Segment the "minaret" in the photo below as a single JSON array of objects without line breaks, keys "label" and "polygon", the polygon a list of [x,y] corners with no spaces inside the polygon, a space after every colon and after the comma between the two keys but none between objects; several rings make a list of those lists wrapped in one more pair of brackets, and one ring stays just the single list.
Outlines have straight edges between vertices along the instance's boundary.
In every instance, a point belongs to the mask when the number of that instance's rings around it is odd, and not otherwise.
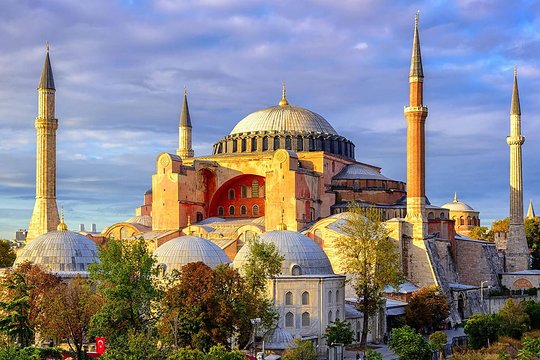
[{"label": "minaret", "polygon": [[531,199],[530,201],[526,218],[528,219],[532,219],[536,217],[535,214],[532,201]]},{"label": "minaret", "polygon": [[184,94],[182,110],[180,117],[179,128],[179,146],[177,150],[177,155],[179,155],[182,159],[191,158],[194,156],[194,152],[192,148],[192,128],[188,105],[187,98],[187,92],[185,87],[184,90]]},{"label": "minaret", "polygon": [[38,114],[35,122],[35,126],[37,134],[36,143],[36,189],[35,204],[28,232],[27,241],[50,231],[56,230],[59,223],[58,211],[56,201],[56,131],[58,127],[58,121],[55,117],[55,88],[52,70],[49,55],[49,47],[47,43],[45,60],[38,88]]},{"label": "minaret", "polygon": [[521,133],[521,113],[519,96],[517,78],[517,69],[514,67],[514,78],[513,89],[510,113],[510,136],[507,137],[507,142],[510,148],[510,222],[506,253],[506,271],[511,272],[525,270],[528,268],[528,247],[524,230],[523,209],[522,159],[522,151],[521,147],[525,140]]},{"label": "minaret", "polygon": [[425,123],[428,113],[428,109],[423,103],[423,83],[424,79],[418,30],[419,13],[416,13],[415,22],[411,62],[409,77],[410,95],[409,106],[405,107],[404,111],[407,123],[407,221],[413,225],[413,240],[423,240],[427,234],[427,221],[425,211]]}]

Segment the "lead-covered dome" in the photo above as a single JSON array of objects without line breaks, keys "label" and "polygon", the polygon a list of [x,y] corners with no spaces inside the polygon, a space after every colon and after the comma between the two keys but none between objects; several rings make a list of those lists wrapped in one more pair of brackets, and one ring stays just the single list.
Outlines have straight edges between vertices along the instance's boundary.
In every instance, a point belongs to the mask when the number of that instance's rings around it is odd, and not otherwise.
[{"label": "lead-covered dome", "polygon": [[447,209],[451,211],[475,211],[471,206],[465,203],[458,200],[457,193],[455,193],[454,196],[454,200],[443,205],[440,207]]},{"label": "lead-covered dome", "polygon": [[[260,234],[259,238],[262,242],[274,244],[279,252],[284,258],[282,264],[281,275],[327,275],[334,274],[330,261],[325,253],[313,240],[306,236],[295,231],[281,230],[277,230]],[[241,268],[247,262],[247,258],[249,254],[249,246],[242,247],[237,254],[233,263],[234,268]]]},{"label": "lead-covered dome", "polygon": [[37,237],[24,246],[20,251],[17,256],[14,266],[21,264],[27,261],[41,266],[46,270],[53,272],[84,272],[88,270],[87,267],[90,263],[98,262],[96,244],[86,236],[67,230],[62,231],[52,231]]},{"label": "lead-covered dome", "polygon": [[223,250],[209,240],[194,236],[181,236],[168,241],[156,249],[153,254],[157,259],[157,263],[165,266],[165,271],[170,271],[174,269],[180,270],[184,265],[200,261],[213,268],[221,264],[229,264],[230,260]]}]

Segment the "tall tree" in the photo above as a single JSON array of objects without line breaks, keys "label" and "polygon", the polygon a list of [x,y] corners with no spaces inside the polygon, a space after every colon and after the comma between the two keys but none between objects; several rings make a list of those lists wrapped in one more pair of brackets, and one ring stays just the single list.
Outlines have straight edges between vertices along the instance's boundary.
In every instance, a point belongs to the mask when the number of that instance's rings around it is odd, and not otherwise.
[{"label": "tall tree", "polygon": [[0,240],[0,268],[4,268],[12,266],[16,258],[16,255],[14,251],[9,242],[10,241],[4,240]]},{"label": "tall tree", "polygon": [[475,226],[470,232],[469,237],[473,239],[480,240],[494,241],[494,236],[492,231],[486,227],[484,226]]},{"label": "tall tree", "polygon": [[354,333],[351,329],[351,326],[349,322],[336,319],[326,328],[325,336],[327,344],[339,343],[346,346],[351,344],[354,340]]},{"label": "tall tree", "polygon": [[437,286],[433,285],[424,287],[412,294],[406,310],[406,320],[408,325],[422,332],[426,331],[428,332],[439,327],[449,314],[449,305],[445,295]]},{"label": "tall tree", "polygon": [[361,342],[362,347],[366,345],[369,328],[369,317],[377,313],[382,305],[384,287],[388,285],[397,286],[402,278],[400,267],[400,259],[397,244],[387,236],[389,232],[383,221],[380,211],[374,208],[364,208],[353,202],[349,207],[349,211],[344,223],[340,227],[340,231],[345,235],[334,240],[334,247],[336,248],[342,270],[347,274],[347,280],[354,289],[359,300],[357,306],[364,314]]},{"label": "tall tree", "polygon": [[405,326],[400,328],[396,328],[392,330],[390,340],[388,346],[398,355],[400,360],[432,360],[432,352],[429,344],[424,337],[408,326]]},{"label": "tall tree", "polygon": [[303,340],[298,338],[293,340],[294,345],[291,349],[286,350],[282,358],[284,360],[317,360],[317,354],[312,342],[308,340]]},{"label": "tall tree", "polygon": [[491,230],[492,230],[493,233],[500,232],[508,232],[509,230],[510,218],[508,217],[506,218],[501,220],[497,220],[493,221]]},{"label": "tall tree", "polygon": [[0,320],[0,332],[4,332],[13,343],[22,348],[30,345],[33,340],[34,331],[30,323],[30,294],[31,288],[27,283],[25,278],[22,274],[14,272],[6,277],[2,284],[3,289],[2,292],[5,298],[0,303],[0,310],[2,313],[2,317]]},{"label": "tall tree", "polygon": [[533,218],[526,218],[524,221],[525,232],[528,245],[532,250],[531,255],[531,269],[540,269],[540,217],[535,217]]},{"label": "tall tree", "polygon": [[159,292],[155,282],[155,277],[158,271],[154,258],[146,246],[143,238],[131,241],[110,239],[105,246],[99,250],[99,262],[89,265],[90,277],[97,283],[97,293],[102,296],[104,303],[100,310],[91,319],[91,331],[93,335],[106,336],[110,347],[123,346],[127,340],[127,334],[128,330],[139,333],[151,334],[156,320],[151,309],[152,302],[158,298]]}]

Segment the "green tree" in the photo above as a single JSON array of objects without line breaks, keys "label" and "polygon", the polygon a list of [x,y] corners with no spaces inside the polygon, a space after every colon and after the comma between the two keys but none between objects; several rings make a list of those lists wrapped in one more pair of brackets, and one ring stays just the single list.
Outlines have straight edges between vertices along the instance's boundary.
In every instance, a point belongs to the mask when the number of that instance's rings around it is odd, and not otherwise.
[{"label": "green tree", "polygon": [[209,352],[205,354],[205,353],[199,350],[195,350],[187,348],[181,348],[177,350],[166,359],[168,360],[245,360],[245,355],[241,352],[237,350],[228,351],[225,347],[221,345],[217,345],[210,348]]},{"label": "green tree", "polygon": [[165,360],[167,357],[167,352],[159,347],[157,339],[151,337],[147,337],[144,333],[131,330],[130,329],[126,335],[125,340],[121,346],[108,347],[104,355],[99,360],[137,360],[141,359],[150,360]]},{"label": "green tree", "polygon": [[346,346],[351,344],[354,340],[354,333],[351,329],[350,323],[346,321],[341,321],[340,319],[336,319],[326,328],[326,332],[324,336],[326,339],[327,344],[339,343]]},{"label": "green tree", "polygon": [[440,357],[441,360],[445,358],[444,351],[444,347],[448,341],[447,336],[443,331],[436,331],[429,336],[429,343],[432,348],[433,349],[439,351]]},{"label": "green tree", "polygon": [[4,268],[12,266],[16,258],[16,254],[11,246],[9,241],[5,240],[0,240],[0,268]]},{"label": "green tree", "polygon": [[311,341],[307,340],[302,340],[297,338],[293,340],[294,344],[292,348],[286,350],[282,358],[284,360],[317,360],[317,354],[315,349]]},{"label": "green tree", "polygon": [[468,319],[464,327],[464,332],[469,336],[468,343],[472,349],[479,349],[486,346],[498,340],[501,329],[501,318],[496,314],[476,314]]},{"label": "green tree", "polygon": [[525,312],[529,317],[529,324],[531,329],[540,329],[540,303],[538,303],[531,299],[522,302],[522,305]]},{"label": "green tree", "polygon": [[151,310],[152,302],[158,298],[159,292],[154,281],[158,269],[155,265],[156,261],[147,248],[143,238],[131,241],[110,239],[105,246],[98,251],[99,262],[89,265],[90,277],[97,283],[97,292],[103,299],[103,306],[91,319],[91,331],[93,335],[107,337],[109,349],[124,346],[127,340],[126,335],[130,329],[133,333],[144,333],[150,336],[156,320]]},{"label": "green tree", "polygon": [[535,217],[533,218],[526,218],[524,221],[525,232],[528,245],[532,250],[531,255],[531,269],[540,269],[540,217]]},{"label": "green tree", "polygon": [[0,301],[0,310],[3,316],[0,320],[0,332],[6,333],[10,340],[21,348],[29,346],[33,342],[34,329],[31,327],[29,314],[30,310],[30,294],[31,288],[27,283],[25,277],[19,273],[15,272],[8,275],[2,284],[3,290],[7,296],[6,301]]},{"label": "green tree", "polygon": [[447,299],[443,292],[436,286],[432,285],[421,288],[412,295],[406,309],[406,321],[408,325],[423,333],[427,328],[428,332],[435,328],[438,328],[449,315],[449,307]]},{"label": "green tree", "polygon": [[470,238],[478,240],[483,240],[492,241],[494,240],[494,236],[492,231],[486,227],[484,226],[476,226],[470,231],[469,236]]},{"label": "green tree", "polygon": [[536,338],[537,339],[529,338],[525,338],[522,343],[523,347],[519,350],[517,360],[535,360],[540,358],[540,339]]},{"label": "green tree", "polygon": [[501,220],[497,220],[493,221],[491,230],[492,230],[493,233],[502,232],[508,232],[509,230],[510,218],[508,217],[506,218]]},{"label": "green tree", "polygon": [[347,280],[355,290],[358,299],[362,299],[357,305],[358,309],[364,313],[361,342],[362,347],[366,345],[369,328],[368,319],[373,315],[378,312],[382,304],[384,288],[388,285],[396,287],[402,279],[400,268],[401,267],[397,244],[388,237],[389,231],[383,221],[380,210],[373,208],[364,208],[355,203],[351,203],[344,223],[340,227],[340,231],[345,235],[334,240],[334,246],[338,255],[341,269],[347,276]]},{"label": "green tree", "polygon": [[501,333],[508,336],[512,337],[516,339],[520,339],[523,333],[528,330],[529,318],[520,302],[515,302],[509,297],[499,311],[498,314],[501,321]]},{"label": "green tree", "polygon": [[365,353],[365,360],[383,360],[383,358],[382,354],[378,352],[371,349],[368,349]]},{"label": "green tree", "polygon": [[398,354],[400,360],[431,360],[432,356],[432,351],[426,339],[420,334],[416,332],[410,326],[405,326],[400,328],[396,328],[391,331],[391,337],[388,346],[397,356]]}]

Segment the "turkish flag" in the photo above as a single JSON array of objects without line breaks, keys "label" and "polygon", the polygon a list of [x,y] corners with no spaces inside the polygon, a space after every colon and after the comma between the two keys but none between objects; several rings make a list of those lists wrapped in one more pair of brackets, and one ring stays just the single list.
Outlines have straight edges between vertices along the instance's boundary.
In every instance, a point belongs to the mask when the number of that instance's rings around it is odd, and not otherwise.
[{"label": "turkish flag", "polygon": [[106,348],[105,345],[105,338],[103,337],[96,337],[96,352],[101,355],[102,354],[104,353]]}]

